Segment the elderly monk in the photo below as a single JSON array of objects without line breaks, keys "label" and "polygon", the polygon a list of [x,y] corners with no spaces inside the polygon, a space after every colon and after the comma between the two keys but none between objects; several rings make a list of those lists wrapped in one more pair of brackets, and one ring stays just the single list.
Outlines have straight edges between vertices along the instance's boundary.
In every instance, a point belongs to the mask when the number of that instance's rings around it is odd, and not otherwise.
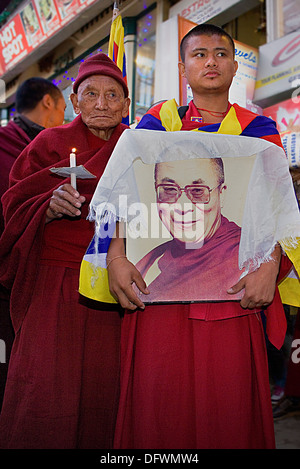
[{"label": "elderly monk", "polygon": [[[87,221],[88,205],[95,188],[118,139],[126,127],[121,122],[128,114],[130,101],[127,86],[118,67],[104,54],[97,54],[81,64],[77,78],[74,83],[71,100],[77,116],[71,124],[43,131],[22,153],[11,171],[10,188],[3,197],[3,204],[6,227],[0,242],[0,281],[7,288],[11,288],[11,314],[16,336],[14,341],[0,422],[0,448],[94,448],[110,448],[112,441],[118,397],[119,367],[119,351],[121,310],[84,302],[78,292],[79,269],[81,260],[94,232],[93,224]],[[70,166],[69,154],[74,146],[77,151],[77,166],[82,165],[97,178],[77,180],[77,191],[71,186],[70,181],[50,172],[50,168]]]}]

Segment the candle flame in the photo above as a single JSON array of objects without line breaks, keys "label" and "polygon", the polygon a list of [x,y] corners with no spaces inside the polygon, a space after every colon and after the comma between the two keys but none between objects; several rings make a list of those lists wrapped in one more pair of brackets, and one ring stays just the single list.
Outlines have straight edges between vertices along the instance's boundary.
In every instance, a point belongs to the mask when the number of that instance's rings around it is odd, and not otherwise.
[{"label": "candle flame", "polygon": [[76,148],[72,148],[72,152],[75,153],[76,152]]}]

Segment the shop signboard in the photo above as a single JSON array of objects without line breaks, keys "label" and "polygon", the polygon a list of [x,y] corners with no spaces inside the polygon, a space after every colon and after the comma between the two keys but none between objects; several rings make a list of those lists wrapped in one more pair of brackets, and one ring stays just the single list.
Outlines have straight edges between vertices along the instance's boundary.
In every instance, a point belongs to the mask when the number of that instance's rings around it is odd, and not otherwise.
[{"label": "shop signboard", "polygon": [[240,2],[240,0],[183,0],[174,5],[170,10],[170,17],[174,16],[178,14],[182,17],[198,24],[200,24],[210,20],[231,7]]},{"label": "shop signboard", "polygon": [[231,103],[236,103],[254,112],[261,114],[262,112],[260,108],[253,103],[254,92],[258,66],[258,50],[255,48],[241,42],[234,40],[235,46],[235,58],[238,63],[238,69],[232,83],[229,94],[229,99]]},{"label": "shop signboard", "polygon": [[2,75],[11,69],[35,49],[45,42],[45,41],[82,12],[86,8],[98,0],[28,0],[22,4],[18,11],[0,30],[0,75]]},{"label": "shop signboard", "polygon": [[292,98],[264,109],[263,114],[276,122],[278,130],[281,136],[282,142],[288,158],[290,168],[300,168],[300,110],[298,98]]},{"label": "shop signboard", "polygon": [[259,47],[259,63],[255,93],[255,102],[266,107],[269,101],[272,105],[271,98],[288,92],[299,86],[300,76],[300,32],[297,31]]}]

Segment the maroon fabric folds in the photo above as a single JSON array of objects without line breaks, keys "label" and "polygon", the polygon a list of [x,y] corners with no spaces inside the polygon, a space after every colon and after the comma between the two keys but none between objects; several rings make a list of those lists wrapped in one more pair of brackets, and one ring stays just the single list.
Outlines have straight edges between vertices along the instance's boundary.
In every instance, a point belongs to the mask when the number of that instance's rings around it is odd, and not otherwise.
[{"label": "maroon fabric folds", "polygon": [[[265,339],[260,311],[244,310],[237,301],[185,304],[160,304],[146,305],[145,311],[127,312],[123,318],[121,340],[121,391],[114,446],[121,449],[251,449],[274,448],[275,443]],[[274,300],[267,312],[267,329],[270,341],[279,349],[282,345],[286,330],[286,319],[277,289]],[[172,289],[174,262],[169,253],[162,262],[170,261],[173,267],[165,266],[170,277],[170,284],[165,283],[165,289]],[[183,293],[187,287],[178,275],[177,286]],[[286,262],[282,262],[281,277],[288,272]],[[183,130],[189,130],[196,125],[184,122]],[[275,132],[273,140],[280,144],[279,135]],[[191,264],[191,278],[196,275]],[[138,128],[144,128],[142,120]],[[227,267],[222,265],[225,275]],[[246,121],[249,112],[245,110]]]},{"label": "maroon fabric folds", "polygon": [[[4,127],[0,127],[0,140],[1,144],[0,149],[0,163],[1,167],[0,186],[0,200],[4,192],[8,189],[9,181],[9,174],[12,167],[16,159],[25,147],[29,144],[31,140],[27,134],[15,123],[11,121]],[[0,236],[4,228],[4,225],[2,215],[2,206],[0,201]]]},{"label": "maroon fabric folds", "polygon": [[20,330],[16,334],[13,346],[0,421],[0,449],[97,449],[110,448],[112,444],[119,392],[119,352],[121,321],[117,308],[110,310],[105,305],[92,307],[89,303],[81,303],[78,292],[78,270],[44,265],[39,267],[39,274],[33,287],[35,292]]},{"label": "maroon fabric folds", "polygon": [[[4,229],[4,221],[2,208],[1,197],[8,188],[9,184],[9,174],[14,163],[19,155],[25,147],[29,144],[31,140],[24,130],[21,129],[15,122],[11,121],[4,127],[0,127],[0,237]],[[10,319],[9,300],[9,291],[7,290],[0,284],[0,338],[5,341],[6,349],[6,363],[0,363],[0,408],[1,408],[5,384],[10,353],[14,335]]]},{"label": "maroon fabric folds", "polygon": [[274,432],[264,334],[260,316],[255,314],[219,321],[189,320],[189,305],[162,305],[160,307],[147,305],[145,310],[126,314],[122,324],[121,369],[121,396],[115,436],[115,448],[132,449],[248,449],[274,448]]},{"label": "maroon fabric folds", "polygon": [[[0,280],[7,288],[11,288],[11,316],[16,335],[11,354],[3,405],[0,417],[0,448],[49,449],[59,448],[68,449],[84,448],[97,449],[110,448],[112,444],[119,392],[119,358],[121,315],[117,306],[96,304],[81,297],[78,292],[80,263],[94,232],[94,225],[86,219],[88,206],[96,186],[117,141],[126,126],[120,124],[114,131],[109,141],[103,141],[92,134],[78,116],[71,124],[42,131],[20,155],[11,172],[11,187],[3,197],[4,216],[7,224],[0,243]],[[54,189],[71,180],[58,177],[49,172],[50,167],[69,166],[69,154],[74,146],[77,150],[77,165],[83,165],[97,178],[83,180],[77,179],[77,191],[86,198],[80,218],[55,220],[45,226],[45,213]]]}]

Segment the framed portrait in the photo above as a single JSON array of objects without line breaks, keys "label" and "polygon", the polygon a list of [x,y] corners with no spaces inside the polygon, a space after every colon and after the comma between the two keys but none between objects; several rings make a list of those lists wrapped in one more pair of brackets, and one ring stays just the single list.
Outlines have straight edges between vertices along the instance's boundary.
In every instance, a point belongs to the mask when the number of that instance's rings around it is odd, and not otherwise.
[{"label": "framed portrait", "polygon": [[238,265],[239,245],[247,191],[256,155],[248,157],[198,158],[160,162],[155,164],[145,164],[140,158],[132,163],[139,194],[139,202],[129,207],[132,217],[127,224],[126,235],[127,257],[140,271],[150,291],[149,295],[140,295],[144,303],[163,302],[186,302],[239,300],[242,294],[230,295],[226,291],[238,282],[243,272]]},{"label": "framed portrait", "polygon": [[107,249],[113,232],[116,222],[122,223],[125,228],[126,255],[139,271],[147,284],[150,294],[145,296],[135,289],[144,303],[182,303],[217,301],[239,301],[244,292],[234,295],[227,292],[245,275],[257,269],[261,264],[270,260],[276,243],[299,236],[300,228],[299,210],[289,171],[288,162],[283,149],[263,139],[196,131],[167,132],[138,129],[125,130],[118,142],[94,193],[90,206],[89,219],[95,222],[95,234],[92,247],[83,259],[83,264],[88,266],[88,275],[81,274],[82,283],[81,293],[99,301],[107,301],[108,281],[106,266]]}]

